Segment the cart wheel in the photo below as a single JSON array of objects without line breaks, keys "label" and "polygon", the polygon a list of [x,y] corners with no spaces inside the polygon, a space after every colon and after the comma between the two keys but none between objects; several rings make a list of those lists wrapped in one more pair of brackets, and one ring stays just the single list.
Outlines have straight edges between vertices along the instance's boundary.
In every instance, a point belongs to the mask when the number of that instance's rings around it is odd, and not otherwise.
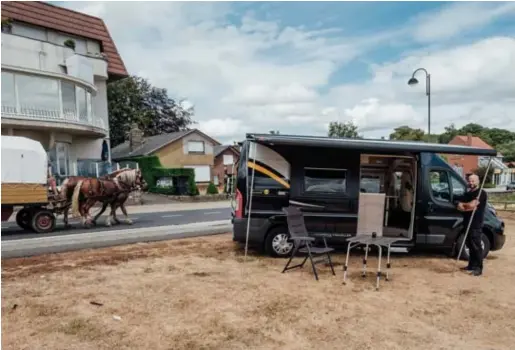
[{"label": "cart wheel", "polygon": [[56,221],[54,214],[51,211],[43,209],[43,210],[36,211],[32,217],[31,226],[34,231],[38,233],[48,233],[53,231],[55,227]]},{"label": "cart wheel", "polygon": [[16,222],[20,228],[27,230],[31,230],[31,211],[26,208],[22,208],[16,215]]}]

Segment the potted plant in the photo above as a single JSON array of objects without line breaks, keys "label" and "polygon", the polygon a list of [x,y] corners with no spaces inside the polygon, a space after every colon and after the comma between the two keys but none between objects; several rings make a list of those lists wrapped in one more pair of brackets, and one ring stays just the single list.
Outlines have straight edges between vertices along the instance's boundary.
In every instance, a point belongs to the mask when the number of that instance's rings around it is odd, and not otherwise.
[{"label": "potted plant", "polygon": [[63,44],[64,46],[73,49],[71,50],[75,50],[76,45],[74,40],[70,39],[66,39],[68,40],[65,40]]},{"label": "potted plant", "polygon": [[6,18],[1,20],[1,31],[7,33],[11,33],[12,29],[12,21],[10,18]]}]

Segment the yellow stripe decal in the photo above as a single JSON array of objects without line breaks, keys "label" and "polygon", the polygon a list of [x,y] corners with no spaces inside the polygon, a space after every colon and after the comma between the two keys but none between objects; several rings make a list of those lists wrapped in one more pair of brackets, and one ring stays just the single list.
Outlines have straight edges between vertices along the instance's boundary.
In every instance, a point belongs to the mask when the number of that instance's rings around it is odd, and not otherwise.
[{"label": "yellow stripe decal", "polygon": [[246,165],[250,168],[254,168],[255,170],[268,176],[282,185],[288,189],[290,188],[290,184],[289,184],[281,178],[265,168],[259,165],[249,161]]}]

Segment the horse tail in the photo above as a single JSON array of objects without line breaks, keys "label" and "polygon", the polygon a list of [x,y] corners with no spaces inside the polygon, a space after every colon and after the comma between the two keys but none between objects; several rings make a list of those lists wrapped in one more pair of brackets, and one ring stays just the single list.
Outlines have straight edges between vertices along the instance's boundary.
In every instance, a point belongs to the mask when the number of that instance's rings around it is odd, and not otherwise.
[{"label": "horse tail", "polygon": [[79,207],[79,197],[82,185],[83,185],[83,180],[80,180],[75,187],[72,197],[72,216],[77,217],[75,216],[80,216]]}]

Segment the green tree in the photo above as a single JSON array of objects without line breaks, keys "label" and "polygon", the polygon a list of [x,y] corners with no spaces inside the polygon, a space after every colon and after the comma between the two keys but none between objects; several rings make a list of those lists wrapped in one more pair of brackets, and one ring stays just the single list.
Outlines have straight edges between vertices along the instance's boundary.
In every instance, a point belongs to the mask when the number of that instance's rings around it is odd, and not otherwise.
[{"label": "green tree", "polygon": [[187,129],[193,123],[194,108],[185,109],[177,102],[169,97],[166,89],[154,87],[145,79],[137,76],[131,76],[124,79],[108,84],[107,91],[111,148],[123,142],[128,138],[128,133],[133,122],[137,123],[139,128],[143,131],[145,136],[150,136],[178,131]]},{"label": "green tree", "polygon": [[448,126],[444,128],[444,132],[438,136],[438,142],[444,144],[448,144],[455,136],[459,135],[459,130],[457,129],[456,128],[454,124],[453,123]]},{"label": "green tree", "polygon": [[425,140],[425,134],[423,130],[421,129],[415,129],[405,125],[406,126],[401,126],[394,129],[394,132],[390,134],[389,138],[391,139],[389,140],[404,140],[417,141],[421,141]]},{"label": "green tree", "polygon": [[354,138],[362,138],[358,133],[358,127],[354,123],[349,121],[350,122],[342,122],[344,123],[336,122],[331,122],[329,126],[328,137]]},{"label": "green tree", "polygon": [[500,145],[496,147],[497,151],[501,153],[504,157],[504,161],[508,162],[515,161],[515,141],[514,141],[506,143]]}]

